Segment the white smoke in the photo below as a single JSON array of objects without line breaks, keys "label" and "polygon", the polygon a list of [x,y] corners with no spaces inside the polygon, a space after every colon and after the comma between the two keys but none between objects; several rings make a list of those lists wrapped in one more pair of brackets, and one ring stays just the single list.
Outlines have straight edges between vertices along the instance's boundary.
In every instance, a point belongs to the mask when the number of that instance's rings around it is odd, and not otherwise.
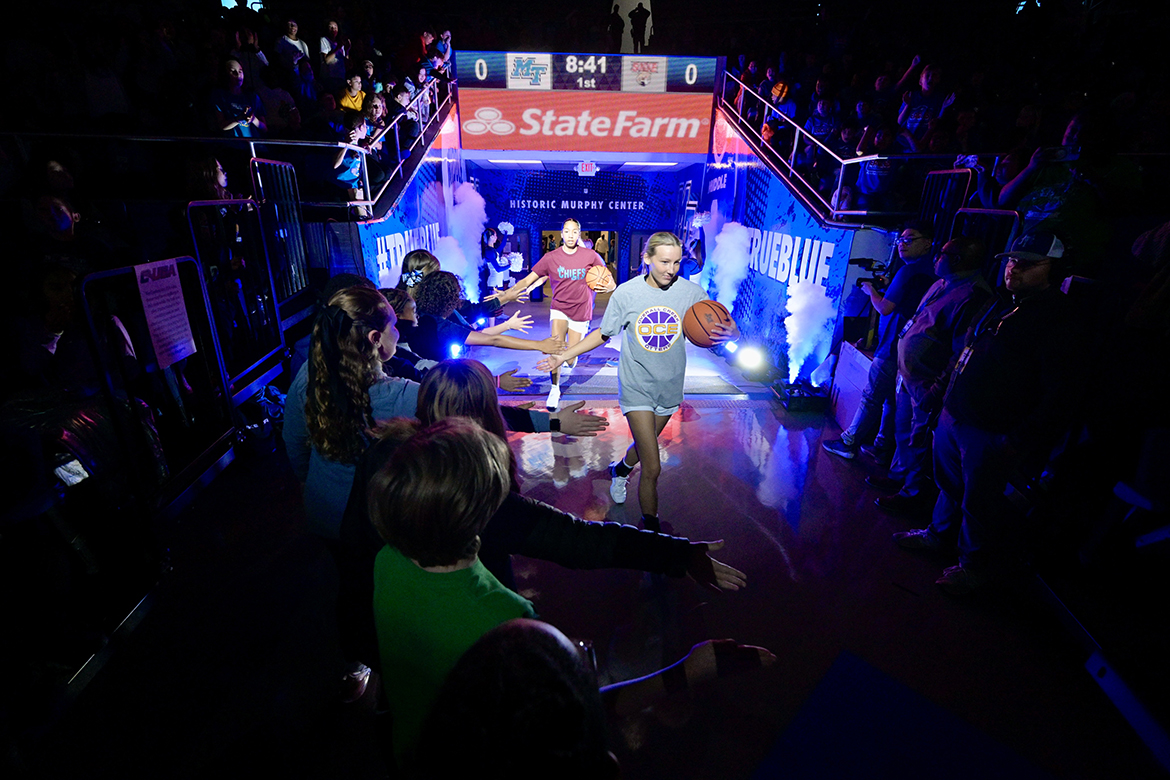
[{"label": "white smoke", "polygon": [[806,360],[814,355],[818,364],[823,360],[831,344],[831,332],[829,325],[835,312],[835,306],[828,297],[823,286],[814,282],[799,281],[794,278],[787,287],[787,307],[788,314],[785,318],[785,326],[787,331],[789,382],[794,382]]},{"label": "white smoke", "polygon": [[729,310],[733,310],[739,287],[748,274],[751,237],[747,228],[737,222],[726,222],[715,239],[715,247],[708,259],[709,272],[704,269],[703,279],[713,281],[715,288],[715,299]]},{"label": "white smoke", "polygon": [[471,301],[479,301],[479,267],[482,262],[480,250],[480,238],[488,221],[484,199],[470,182],[464,182],[455,189],[453,203],[448,210],[447,218],[448,236],[442,237],[436,245],[435,254],[440,261],[443,270],[453,273],[462,279],[465,297]]}]

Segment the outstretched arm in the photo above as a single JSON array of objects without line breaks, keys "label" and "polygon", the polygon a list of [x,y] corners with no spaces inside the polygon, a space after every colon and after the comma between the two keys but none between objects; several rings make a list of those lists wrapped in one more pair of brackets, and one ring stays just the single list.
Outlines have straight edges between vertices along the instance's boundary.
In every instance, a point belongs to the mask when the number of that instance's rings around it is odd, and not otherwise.
[{"label": "outstretched arm", "polygon": [[494,335],[473,331],[468,334],[465,344],[472,346],[490,346],[518,350],[541,351],[550,355],[562,351],[565,345],[565,341],[552,337],[538,341],[518,338],[505,335]]},{"label": "outstretched arm", "polygon": [[607,339],[598,328],[590,333],[573,347],[560,354],[550,354],[537,365],[538,369],[544,371],[554,371],[563,363],[602,345]]},{"label": "outstretched arm", "polygon": [[542,283],[544,278],[534,272],[532,272],[521,280],[511,288],[503,292],[495,294],[494,297],[502,304],[512,303],[517,301],[533,286],[539,281]]}]

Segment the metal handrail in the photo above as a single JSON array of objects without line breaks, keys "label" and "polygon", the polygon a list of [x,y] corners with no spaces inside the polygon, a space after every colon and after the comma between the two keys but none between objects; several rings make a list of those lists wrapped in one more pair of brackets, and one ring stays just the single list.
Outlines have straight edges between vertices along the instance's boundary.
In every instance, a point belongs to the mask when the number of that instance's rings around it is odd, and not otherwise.
[{"label": "metal handrail", "polygon": [[[426,123],[420,127],[420,133],[408,149],[412,153],[419,144],[425,138],[427,133],[443,114],[446,107],[454,102],[456,81],[452,80],[445,82],[448,87],[446,96],[440,103],[438,96],[439,79],[429,82],[411,101],[406,107],[407,111],[421,102],[423,97],[433,92],[434,111],[428,116]],[[404,112],[397,116],[374,138],[372,143],[381,142],[394,128],[395,147],[399,152],[399,158],[393,171],[388,174],[373,202],[377,201],[401,172],[405,162],[401,157],[399,123],[408,115]]]}]

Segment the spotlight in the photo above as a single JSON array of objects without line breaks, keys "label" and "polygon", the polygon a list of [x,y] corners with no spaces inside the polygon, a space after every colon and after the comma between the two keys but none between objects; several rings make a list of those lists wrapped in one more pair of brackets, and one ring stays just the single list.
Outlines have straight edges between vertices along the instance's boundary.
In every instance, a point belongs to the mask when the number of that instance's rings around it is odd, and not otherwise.
[{"label": "spotlight", "polygon": [[738,350],[738,346],[736,342],[731,341],[725,343],[724,347],[726,352],[734,354]]},{"label": "spotlight", "polygon": [[455,359],[459,358],[462,352],[462,344],[455,343],[450,345],[449,350],[449,355],[451,359]]},{"label": "spotlight", "polygon": [[751,347],[746,347],[739,351],[736,358],[736,362],[741,368],[749,370],[757,369],[763,364],[764,360],[762,353],[757,348]]},{"label": "spotlight", "polygon": [[485,325],[487,320],[486,319],[486,318],[481,317],[476,321],[476,325],[481,326]]}]

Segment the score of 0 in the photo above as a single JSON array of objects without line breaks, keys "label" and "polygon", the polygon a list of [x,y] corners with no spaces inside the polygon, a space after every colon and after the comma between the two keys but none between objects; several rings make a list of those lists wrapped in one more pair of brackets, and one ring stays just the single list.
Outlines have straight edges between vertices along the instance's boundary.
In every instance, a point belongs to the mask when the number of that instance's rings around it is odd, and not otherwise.
[{"label": "score of 0", "polygon": [[593,73],[598,72],[602,74],[606,74],[606,56],[597,57],[592,55],[585,59],[581,59],[572,55],[568,55],[565,60],[565,71],[570,74],[577,73]]}]

